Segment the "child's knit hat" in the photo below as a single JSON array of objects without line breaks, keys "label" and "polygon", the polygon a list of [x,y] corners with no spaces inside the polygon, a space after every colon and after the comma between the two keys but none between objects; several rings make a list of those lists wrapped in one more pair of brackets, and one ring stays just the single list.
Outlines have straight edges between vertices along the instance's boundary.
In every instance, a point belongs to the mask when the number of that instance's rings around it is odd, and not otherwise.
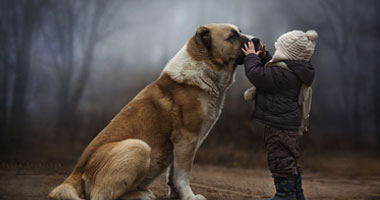
[{"label": "child's knit hat", "polygon": [[300,60],[309,61],[314,51],[315,45],[315,41],[318,37],[318,33],[314,30],[310,30],[306,32],[295,30],[286,33],[280,36],[275,44],[276,51],[275,54],[277,58],[281,58],[285,60]]}]

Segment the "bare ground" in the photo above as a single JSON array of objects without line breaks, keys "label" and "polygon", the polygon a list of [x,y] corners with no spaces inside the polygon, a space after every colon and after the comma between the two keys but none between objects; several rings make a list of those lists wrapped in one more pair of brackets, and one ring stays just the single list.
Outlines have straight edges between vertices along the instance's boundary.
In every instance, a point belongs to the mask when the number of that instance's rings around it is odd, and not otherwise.
[{"label": "bare ground", "polygon": [[[226,199],[230,200],[261,199],[271,196],[274,192],[273,181],[268,171],[264,169],[249,169],[233,168],[205,165],[194,165],[193,174],[191,184],[194,192],[202,194],[209,199]],[[16,200],[20,199],[35,200],[47,199],[47,194],[67,176],[70,171],[70,168],[57,165],[48,165],[28,164],[30,165],[0,164],[0,200]],[[380,199],[380,176],[362,176],[330,175],[309,171],[305,171],[303,177],[305,193],[308,199]],[[151,186],[151,190],[155,193],[158,199],[167,199],[166,195],[167,189],[163,173]]]}]

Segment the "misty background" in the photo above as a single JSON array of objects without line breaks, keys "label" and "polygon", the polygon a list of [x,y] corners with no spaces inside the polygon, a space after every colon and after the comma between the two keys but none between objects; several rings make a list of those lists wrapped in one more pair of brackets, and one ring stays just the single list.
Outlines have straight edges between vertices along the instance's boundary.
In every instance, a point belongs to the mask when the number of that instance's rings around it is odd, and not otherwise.
[{"label": "misty background", "polygon": [[[375,0],[356,1],[352,0],[329,1],[325,0],[252,1],[206,0],[180,1],[164,0],[157,1],[137,0],[66,0],[62,1],[46,0],[0,0],[0,161],[28,161],[75,162],[85,147],[138,92],[157,78],[167,62],[174,56],[194,33],[199,26],[210,23],[231,23],[236,25],[245,33],[261,38],[270,52],[274,53],[274,42],[282,34],[293,29],[304,30],[315,29],[320,34],[312,61],[316,68],[316,79],[313,85],[313,98],[311,120],[311,131],[301,138],[302,154],[315,156],[336,154],[341,156],[358,155],[377,156],[380,149],[380,85],[377,81],[380,74],[380,67],[377,59],[380,54],[380,2]],[[266,160],[259,152],[263,152],[262,126],[251,121],[251,104],[243,100],[243,93],[250,85],[243,72],[243,66],[238,66],[236,80],[229,90],[222,115],[197,155],[197,162],[212,163],[233,163],[240,166],[252,166],[258,160]]]}]

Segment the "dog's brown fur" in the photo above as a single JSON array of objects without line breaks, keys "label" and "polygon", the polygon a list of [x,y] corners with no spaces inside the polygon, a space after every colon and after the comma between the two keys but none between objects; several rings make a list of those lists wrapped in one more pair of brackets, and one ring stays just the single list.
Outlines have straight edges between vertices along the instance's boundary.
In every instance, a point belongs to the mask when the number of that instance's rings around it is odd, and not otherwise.
[{"label": "dog's brown fur", "polygon": [[[93,200],[116,199],[122,196],[126,199],[151,199],[155,198],[148,188],[149,184],[162,172],[168,168],[168,176],[169,194],[171,198],[192,199],[206,199],[201,195],[194,195],[189,185],[190,174],[195,153],[220,114],[224,99],[224,93],[231,83],[237,63],[236,60],[243,54],[240,50],[241,44],[247,40],[235,26],[226,24],[210,24],[199,28],[194,36],[187,42],[186,49],[181,50],[181,55],[185,55],[187,61],[179,56],[175,56],[164,70],[159,78],[145,88],[129,103],[116,116],[93,140],[84,151],[70,176],[59,186],[54,189],[48,196],[52,199],[80,199],[81,194]],[[201,87],[198,82],[187,77],[193,77],[181,63],[193,67],[196,79],[199,72],[205,77],[209,77]],[[228,39],[233,31],[238,33],[237,41]]]}]

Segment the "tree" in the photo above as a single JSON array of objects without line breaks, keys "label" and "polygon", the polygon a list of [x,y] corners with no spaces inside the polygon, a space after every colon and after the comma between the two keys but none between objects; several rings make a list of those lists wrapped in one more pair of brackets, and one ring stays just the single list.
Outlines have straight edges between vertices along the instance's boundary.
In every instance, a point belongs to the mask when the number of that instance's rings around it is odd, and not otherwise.
[{"label": "tree", "polygon": [[[82,97],[91,74],[95,51],[98,43],[115,31],[110,27],[108,22],[117,13],[117,9],[122,7],[123,1],[105,1],[101,0],[91,1],[79,1],[69,0],[67,1],[55,1],[49,4],[49,8],[48,17],[46,21],[47,24],[43,31],[43,37],[51,55],[54,70],[59,82],[57,93],[59,122],[62,123],[63,127],[68,127],[70,131],[75,120],[75,116]],[[71,134],[72,138],[75,135]]]},{"label": "tree", "polygon": [[[41,20],[41,17],[46,1],[40,0],[16,0],[14,1],[1,1],[2,5],[0,9],[1,17],[1,38],[0,44],[2,45],[0,59],[1,57],[1,66],[2,73],[1,80],[1,84],[2,93],[0,99],[0,113],[1,111],[0,123],[1,129],[5,129],[6,124],[9,123],[13,127],[23,127],[26,119],[27,111],[26,95],[28,86],[29,75],[31,63],[31,53],[36,29]],[[8,105],[10,105],[10,110],[8,109]]]}]

